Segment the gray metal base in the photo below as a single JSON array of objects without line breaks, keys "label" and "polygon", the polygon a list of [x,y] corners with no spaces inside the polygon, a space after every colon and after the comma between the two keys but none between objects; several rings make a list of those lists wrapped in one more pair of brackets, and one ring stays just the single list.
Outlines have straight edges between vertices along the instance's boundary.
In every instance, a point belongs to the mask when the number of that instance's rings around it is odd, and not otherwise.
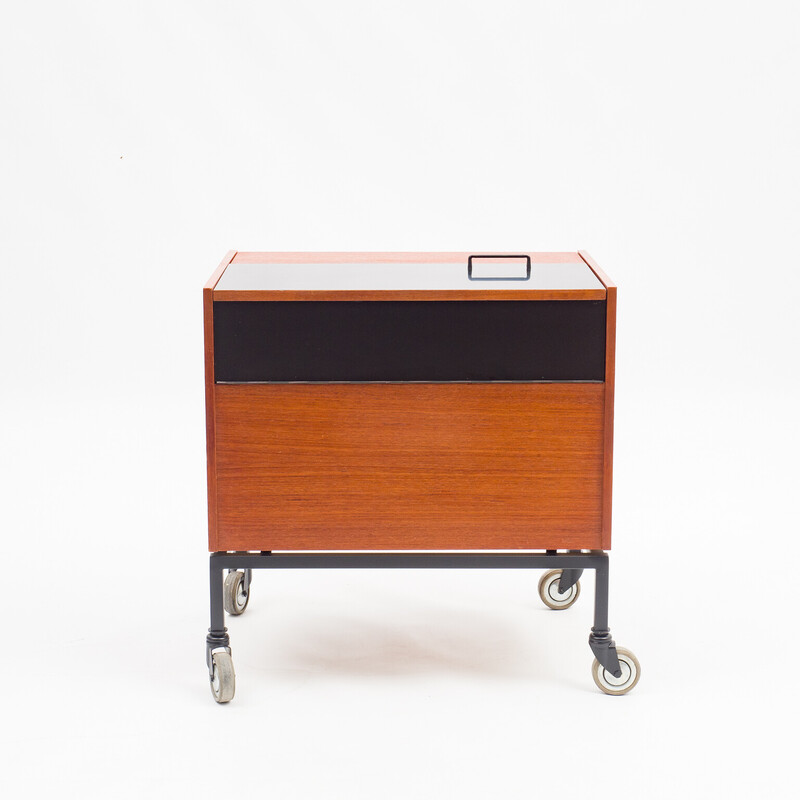
[{"label": "gray metal base", "polygon": [[245,570],[248,588],[253,569],[499,569],[563,569],[558,589],[563,592],[576,583],[584,569],[592,569],[596,572],[594,622],[589,639],[590,648],[601,665],[617,678],[621,672],[615,644],[611,637],[608,622],[609,558],[605,551],[582,552],[578,551],[561,552],[549,550],[545,552],[468,552],[390,552],[378,551],[354,553],[326,552],[217,552],[210,555],[210,600],[211,623],[206,641],[207,661],[211,671],[211,652],[221,647],[230,652],[230,641],[224,622],[223,587],[225,570]]}]

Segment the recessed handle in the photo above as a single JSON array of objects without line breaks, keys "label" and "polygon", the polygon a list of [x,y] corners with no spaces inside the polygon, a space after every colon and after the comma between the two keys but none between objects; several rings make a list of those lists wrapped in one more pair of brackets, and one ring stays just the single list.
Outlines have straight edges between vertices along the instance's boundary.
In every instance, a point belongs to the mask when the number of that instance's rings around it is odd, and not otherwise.
[{"label": "recessed handle", "polygon": [[[475,281],[520,281],[529,280],[531,273],[531,260],[529,255],[470,255],[468,259],[468,279]],[[476,269],[480,274],[482,268],[497,267],[502,267],[504,272],[511,269],[516,265],[520,268],[520,275],[475,274]],[[523,266],[525,270],[524,277],[521,273]]]}]

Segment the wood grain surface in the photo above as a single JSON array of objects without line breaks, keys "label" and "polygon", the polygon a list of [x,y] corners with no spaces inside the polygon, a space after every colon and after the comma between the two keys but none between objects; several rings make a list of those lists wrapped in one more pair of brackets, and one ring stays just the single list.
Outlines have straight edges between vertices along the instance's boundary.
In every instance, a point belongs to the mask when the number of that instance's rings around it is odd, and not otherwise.
[{"label": "wood grain surface", "polygon": [[203,292],[205,385],[207,457],[207,482],[209,541],[211,549],[215,550],[216,526],[216,502],[217,498],[216,481],[215,452],[214,364],[213,301],[213,290],[227,267],[236,255],[236,250],[231,250],[225,256],[204,287]]},{"label": "wood grain surface", "polygon": [[396,301],[454,301],[551,300],[604,300],[606,296],[606,289],[558,289],[508,290],[488,288],[484,290],[316,290],[309,291],[299,290],[216,290],[213,295],[214,301]]},{"label": "wood grain surface", "polygon": [[616,329],[617,287],[585,250],[578,253],[606,288],[606,348],[604,394],[604,445],[602,549],[611,549],[613,477],[614,400],[615,392],[615,347]]},{"label": "wood grain surface", "polygon": [[602,384],[305,384],[215,385],[216,530],[209,543],[210,550],[466,549],[595,549],[601,546],[603,502],[604,388]]}]

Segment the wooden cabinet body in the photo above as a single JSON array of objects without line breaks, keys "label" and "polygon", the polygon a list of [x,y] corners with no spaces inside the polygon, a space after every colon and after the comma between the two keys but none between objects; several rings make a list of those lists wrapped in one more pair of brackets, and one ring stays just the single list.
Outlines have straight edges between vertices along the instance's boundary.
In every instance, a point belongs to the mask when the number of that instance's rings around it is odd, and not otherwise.
[{"label": "wooden cabinet body", "polygon": [[[361,550],[606,549],[610,547],[614,355],[616,288],[586,253],[533,253],[506,260],[460,253],[231,253],[214,273],[204,291],[210,551]],[[476,276],[484,266],[490,277]]]}]

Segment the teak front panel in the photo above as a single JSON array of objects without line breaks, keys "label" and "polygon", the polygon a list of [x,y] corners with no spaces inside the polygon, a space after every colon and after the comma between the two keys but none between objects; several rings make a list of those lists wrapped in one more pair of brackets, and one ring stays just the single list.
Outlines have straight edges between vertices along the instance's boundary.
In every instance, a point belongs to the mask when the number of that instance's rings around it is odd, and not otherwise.
[{"label": "teak front panel", "polygon": [[603,490],[604,384],[528,384],[263,384],[214,386],[216,519],[210,542],[211,550],[464,549],[588,549],[601,547]]}]

